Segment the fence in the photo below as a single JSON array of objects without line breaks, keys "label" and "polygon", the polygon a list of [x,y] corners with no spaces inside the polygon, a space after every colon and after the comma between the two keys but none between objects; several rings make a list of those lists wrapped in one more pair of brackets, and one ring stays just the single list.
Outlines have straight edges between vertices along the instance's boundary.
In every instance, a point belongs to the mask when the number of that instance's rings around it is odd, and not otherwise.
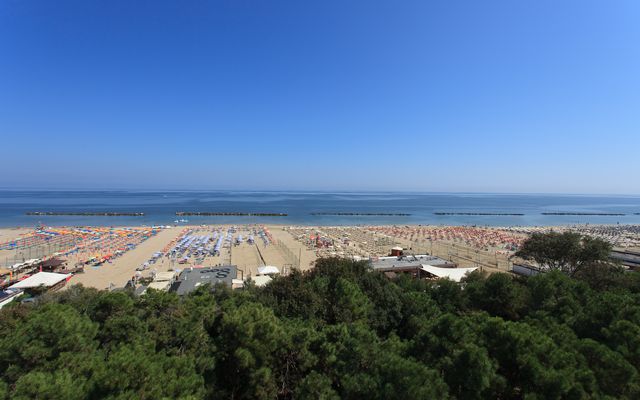
[{"label": "fence", "polygon": [[278,239],[275,243],[275,246],[280,252],[287,264],[291,266],[291,268],[295,268],[300,269],[300,260],[299,256],[294,253],[285,243]]},{"label": "fence", "polygon": [[4,267],[8,267],[17,263],[21,263],[27,260],[34,259],[39,259],[44,257],[48,257],[57,252],[68,250],[72,245],[76,245],[74,241],[65,241],[63,242],[55,242],[23,247],[12,250],[5,250],[3,251],[6,255],[0,259],[0,264]]},{"label": "fence", "polygon": [[471,266],[484,267],[506,271],[510,271],[512,267],[508,258],[482,250],[459,244],[440,242],[433,242],[428,244],[418,245],[411,246],[415,254],[431,254],[441,258],[455,262],[463,266]]}]

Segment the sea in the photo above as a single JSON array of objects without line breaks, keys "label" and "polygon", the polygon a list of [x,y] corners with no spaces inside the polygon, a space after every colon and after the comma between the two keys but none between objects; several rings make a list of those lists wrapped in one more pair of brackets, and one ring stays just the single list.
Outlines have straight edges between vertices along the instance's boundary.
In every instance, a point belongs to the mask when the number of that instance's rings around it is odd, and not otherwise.
[{"label": "sea", "polygon": [[[348,225],[417,225],[516,226],[546,226],[592,224],[640,224],[640,196],[520,194],[364,192],[228,191],[50,191],[0,190],[0,227],[73,226],[131,226],[217,224]],[[27,215],[28,212],[99,212],[144,213],[144,216],[55,216]],[[285,216],[176,216],[176,212],[251,213],[285,213]],[[591,214],[587,215],[544,215],[544,213]],[[519,215],[466,215],[463,213],[486,214],[523,214]],[[592,214],[624,214],[620,215],[596,215]]]}]

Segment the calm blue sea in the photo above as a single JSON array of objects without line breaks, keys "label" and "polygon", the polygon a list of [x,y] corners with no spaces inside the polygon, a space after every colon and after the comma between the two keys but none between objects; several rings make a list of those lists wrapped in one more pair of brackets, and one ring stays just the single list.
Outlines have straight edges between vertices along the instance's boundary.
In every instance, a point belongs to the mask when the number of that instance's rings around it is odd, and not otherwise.
[{"label": "calm blue sea", "polygon": [[[192,191],[13,191],[0,191],[0,226],[70,225],[136,225],[173,224],[176,211],[275,213],[288,213],[288,217],[185,217],[190,224],[211,223],[265,223],[323,225],[407,224],[514,226],[582,224],[640,224],[640,202],[640,196],[546,195],[493,194],[351,193]],[[145,212],[145,217],[26,216],[28,211],[107,212]],[[405,213],[411,216],[342,216],[310,215],[315,212]],[[433,212],[521,213],[525,216],[463,216],[459,215],[439,216]],[[541,212],[622,213],[626,216],[544,216]]]}]

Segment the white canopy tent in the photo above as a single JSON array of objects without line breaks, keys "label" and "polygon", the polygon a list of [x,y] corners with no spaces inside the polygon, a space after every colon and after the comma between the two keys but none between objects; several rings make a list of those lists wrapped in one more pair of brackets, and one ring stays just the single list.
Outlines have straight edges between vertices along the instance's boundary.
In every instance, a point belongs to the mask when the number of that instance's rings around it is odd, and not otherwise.
[{"label": "white canopy tent", "polygon": [[428,265],[422,264],[421,267],[422,270],[439,278],[447,278],[453,281],[458,282],[469,273],[475,271],[478,267],[466,268],[446,268],[436,267]]},{"label": "white canopy tent", "polygon": [[280,272],[279,268],[275,266],[260,266],[262,267],[258,267],[258,274],[261,275],[279,274]]}]

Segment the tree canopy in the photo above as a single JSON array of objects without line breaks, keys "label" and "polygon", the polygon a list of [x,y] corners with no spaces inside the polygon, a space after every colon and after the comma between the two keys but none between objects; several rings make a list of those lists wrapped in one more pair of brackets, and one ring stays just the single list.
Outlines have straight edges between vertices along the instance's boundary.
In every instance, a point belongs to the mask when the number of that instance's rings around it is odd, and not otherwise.
[{"label": "tree canopy", "polygon": [[523,244],[515,256],[528,260],[533,260],[541,266],[553,270],[558,270],[571,275],[575,274],[585,267],[598,263],[608,263],[612,247],[610,243],[601,239],[583,235],[573,232],[550,232],[548,233],[533,233]]},{"label": "tree canopy", "polygon": [[523,280],[506,274],[471,274],[460,284],[445,280],[420,282],[404,276],[392,281],[366,267],[366,263],[337,259],[322,259],[314,270],[276,278],[262,289],[251,285],[241,290],[204,286],[182,299],[171,293],[151,291],[139,298],[128,292],[107,292],[75,286],[40,298],[36,303],[6,307],[0,313],[0,398],[85,399],[231,398],[236,399],[448,399],[519,399],[640,398],[640,280],[615,268],[602,273],[607,285],[598,285],[591,275],[571,277],[557,270]]}]

